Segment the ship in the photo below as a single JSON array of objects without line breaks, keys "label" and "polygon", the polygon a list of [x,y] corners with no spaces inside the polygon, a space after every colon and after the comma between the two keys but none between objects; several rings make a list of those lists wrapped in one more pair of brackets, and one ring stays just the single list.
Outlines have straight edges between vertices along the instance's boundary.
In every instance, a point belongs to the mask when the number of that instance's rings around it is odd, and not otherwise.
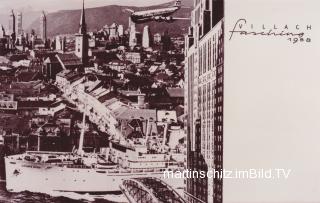
[{"label": "ship", "polygon": [[177,179],[173,177],[164,177],[164,171],[183,171],[183,163],[175,158],[173,154],[167,153],[150,153],[145,144],[140,142],[132,143],[125,140],[110,140],[109,147],[101,149],[97,152],[88,153],[83,151],[83,146],[85,126],[85,112],[83,114],[82,128],[79,141],[79,148],[70,152],[27,151],[24,153],[5,157],[6,189],[10,192],[19,192],[26,191],[43,193],[62,192],[73,192],[81,194],[120,194],[120,185],[124,179],[144,177],[154,177],[162,179],[172,187],[178,189],[182,189],[184,185],[183,179]]}]

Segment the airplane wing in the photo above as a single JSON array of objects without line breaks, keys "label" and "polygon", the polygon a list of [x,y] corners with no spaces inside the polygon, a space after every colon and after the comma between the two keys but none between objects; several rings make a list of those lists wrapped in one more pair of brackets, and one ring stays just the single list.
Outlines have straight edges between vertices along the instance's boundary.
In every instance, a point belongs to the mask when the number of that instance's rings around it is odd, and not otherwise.
[{"label": "airplane wing", "polygon": [[174,17],[171,19],[176,20],[191,20],[191,18],[184,18]]},{"label": "airplane wing", "polygon": [[127,9],[129,8],[122,10],[125,12],[134,13],[135,11],[131,9]]}]

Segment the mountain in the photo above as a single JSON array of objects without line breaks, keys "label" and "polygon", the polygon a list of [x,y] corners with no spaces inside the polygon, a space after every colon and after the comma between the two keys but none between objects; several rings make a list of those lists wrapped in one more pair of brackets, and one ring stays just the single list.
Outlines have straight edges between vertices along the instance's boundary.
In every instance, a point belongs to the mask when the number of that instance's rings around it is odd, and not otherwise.
[{"label": "mountain", "polygon": [[[124,25],[127,29],[129,20],[130,13],[124,10],[127,9],[131,9],[135,11],[142,10],[152,9],[157,8],[162,8],[172,4],[173,3],[169,3],[156,6],[139,8],[130,6],[130,7],[121,6],[113,5],[95,8],[90,8],[86,9],[86,20],[89,31],[95,31],[99,30],[106,25],[110,25],[115,22],[115,23]],[[78,32],[81,12],[81,10],[64,10],[56,12],[47,14],[47,21],[48,36],[50,37],[54,36],[58,34],[70,34]],[[168,30],[170,34],[175,35],[187,33],[187,29],[190,24],[190,20],[178,20],[172,23],[160,22],[162,23],[152,22],[143,24],[137,26],[138,31],[142,31],[143,26],[148,25],[153,33],[157,32],[161,33]],[[173,15],[176,17],[190,18],[191,11],[191,7],[183,7]],[[28,27],[27,31],[34,29],[39,34],[39,19],[37,19]],[[192,0],[186,0],[186,3],[190,2]],[[183,4],[187,6],[188,4]]]}]

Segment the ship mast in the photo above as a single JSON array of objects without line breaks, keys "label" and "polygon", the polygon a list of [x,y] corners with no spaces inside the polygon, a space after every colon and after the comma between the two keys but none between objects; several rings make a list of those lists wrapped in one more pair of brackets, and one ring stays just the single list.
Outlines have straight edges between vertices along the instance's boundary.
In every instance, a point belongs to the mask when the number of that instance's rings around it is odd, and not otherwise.
[{"label": "ship mast", "polygon": [[82,126],[79,142],[79,146],[77,151],[78,155],[82,156],[83,154],[83,144],[84,140],[85,128],[85,120],[86,114],[85,116],[85,111],[84,109],[83,116]]}]

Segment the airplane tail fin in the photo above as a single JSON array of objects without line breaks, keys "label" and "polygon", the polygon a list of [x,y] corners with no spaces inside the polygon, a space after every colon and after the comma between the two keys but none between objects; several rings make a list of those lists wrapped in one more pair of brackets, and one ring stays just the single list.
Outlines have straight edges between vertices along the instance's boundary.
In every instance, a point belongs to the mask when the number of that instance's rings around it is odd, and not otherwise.
[{"label": "airplane tail fin", "polygon": [[181,7],[181,0],[176,0],[174,6],[179,7]]}]

